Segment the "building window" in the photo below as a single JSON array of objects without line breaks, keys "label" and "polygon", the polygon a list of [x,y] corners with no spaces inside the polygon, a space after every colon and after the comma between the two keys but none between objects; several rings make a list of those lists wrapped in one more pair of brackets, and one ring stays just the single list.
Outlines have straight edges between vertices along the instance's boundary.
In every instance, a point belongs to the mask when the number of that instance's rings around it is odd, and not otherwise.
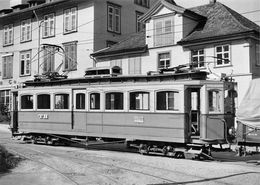
[{"label": "building window", "polygon": [[66,43],[64,44],[65,56],[64,66],[64,70],[69,71],[78,69],[77,68],[77,42],[69,42],[71,43]]},{"label": "building window", "polygon": [[160,69],[164,69],[170,67],[170,53],[160,53],[158,56],[158,68]]},{"label": "building window", "polygon": [[108,21],[107,27],[108,31],[110,31],[116,33],[121,33],[121,9],[119,5],[112,4],[108,4],[108,8],[107,12],[108,16],[107,15],[108,19],[107,21]]},{"label": "building window", "polygon": [[13,43],[13,33],[14,35],[13,28],[13,24],[9,24],[9,25],[4,26],[4,40],[3,45],[5,46],[14,44]]},{"label": "building window", "polygon": [[107,40],[106,43],[106,47],[110,47],[118,42]]},{"label": "building window", "polygon": [[24,51],[26,52],[21,52],[20,55],[20,75],[23,76],[30,75],[31,71],[31,51]]},{"label": "building window", "polygon": [[69,95],[67,94],[56,94],[55,97],[55,109],[69,109]]},{"label": "building window", "polygon": [[37,98],[37,109],[50,109],[50,95],[48,94],[40,94],[42,95],[38,95]]},{"label": "building window", "polygon": [[10,92],[12,91],[8,90],[3,90],[1,91],[0,92],[0,106],[2,110],[4,107],[6,111],[9,111],[10,109]]},{"label": "building window", "polygon": [[44,46],[43,56],[44,54],[43,59],[43,64],[41,64],[41,65],[43,69],[43,73],[54,71],[55,71],[55,49],[54,47],[46,46],[45,48]]},{"label": "building window", "polygon": [[149,8],[149,0],[134,0],[134,3],[141,6],[148,8]]},{"label": "building window", "polygon": [[94,93],[90,94],[90,109],[93,110],[99,110],[100,108],[100,94],[98,93]]},{"label": "building window", "polygon": [[145,30],[145,24],[139,21],[139,18],[144,14],[140,12],[136,12],[136,32],[140,32]]},{"label": "building window", "polygon": [[256,65],[259,66],[260,66],[260,44],[256,44]]},{"label": "building window", "polygon": [[192,67],[199,68],[205,67],[205,62],[204,49],[199,49],[201,50],[192,50],[191,53],[191,59]]},{"label": "building window", "polygon": [[83,93],[80,93],[76,94],[76,109],[85,109],[85,94]]},{"label": "building window", "polygon": [[123,93],[115,92],[111,92],[113,93],[107,93],[106,96],[106,110],[123,110]]},{"label": "building window", "polygon": [[136,57],[132,58],[129,58],[129,74],[132,75],[141,74],[141,57]]},{"label": "building window", "polygon": [[216,52],[216,66],[221,66],[230,65],[230,46],[228,45],[224,45],[222,46],[217,46],[215,50]]},{"label": "building window", "polygon": [[209,107],[209,111],[212,112],[220,112],[220,92],[216,90],[210,90],[209,92],[208,90],[208,95]]},{"label": "building window", "polygon": [[75,7],[73,8],[72,8],[64,10],[64,33],[68,33],[72,32],[77,31],[77,8]]},{"label": "building window", "polygon": [[11,55],[9,56],[7,56],[3,57],[2,66],[3,72],[2,76],[3,74],[3,79],[11,79],[13,76],[13,56]]},{"label": "building window", "polygon": [[21,97],[21,109],[33,109],[33,95],[24,95],[22,96]]},{"label": "building window", "polygon": [[31,41],[30,40],[32,39],[31,32],[32,31],[31,28],[31,19],[28,19],[21,22],[21,42]]},{"label": "building window", "polygon": [[179,94],[178,92],[170,91],[164,91],[162,92],[158,92],[157,95],[157,110],[179,110]]},{"label": "building window", "polygon": [[166,17],[168,18],[155,19],[154,22],[154,46],[161,46],[170,45],[174,44],[174,40],[173,19],[172,17]]},{"label": "building window", "polygon": [[43,33],[43,37],[45,38],[48,37],[55,36],[55,17],[54,13],[50,14],[44,16]]},{"label": "building window", "polygon": [[132,92],[134,93],[130,93],[130,110],[149,110],[149,93],[147,92]]}]

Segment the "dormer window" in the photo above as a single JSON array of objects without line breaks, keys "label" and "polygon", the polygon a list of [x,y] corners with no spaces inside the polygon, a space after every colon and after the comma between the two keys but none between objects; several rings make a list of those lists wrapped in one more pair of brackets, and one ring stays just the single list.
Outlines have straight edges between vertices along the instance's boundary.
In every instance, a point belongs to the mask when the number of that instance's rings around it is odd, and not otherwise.
[{"label": "dormer window", "polygon": [[166,17],[162,18],[159,18],[154,20],[154,46],[161,46],[170,45],[174,44],[174,38],[173,21],[173,17]]},{"label": "dormer window", "polygon": [[149,0],[134,0],[134,3],[141,6],[148,8],[149,8]]}]

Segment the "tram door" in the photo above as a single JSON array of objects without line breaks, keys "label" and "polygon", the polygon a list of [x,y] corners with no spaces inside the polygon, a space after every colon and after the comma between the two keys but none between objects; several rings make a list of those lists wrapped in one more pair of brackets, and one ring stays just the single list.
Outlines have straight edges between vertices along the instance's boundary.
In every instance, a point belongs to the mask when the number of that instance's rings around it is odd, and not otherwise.
[{"label": "tram door", "polygon": [[13,92],[12,108],[11,117],[12,120],[11,121],[13,130],[11,131],[13,132],[17,132],[18,130],[18,92]]},{"label": "tram door", "polygon": [[85,126],[86,120],[86,116],[85,112],[86,106],[86,89],[73,89],[72,109],[71,114],[71,128],[73,131],[82,132],[86,132],[86,124]]},{"label": "tram door", "polygon": [[200,88],[196,88],[192,87],[193,88],[188,88],[186,91],[186,112],[187,112],[189,116],[189,120],[190,130],[191,136],[200,136]]}]

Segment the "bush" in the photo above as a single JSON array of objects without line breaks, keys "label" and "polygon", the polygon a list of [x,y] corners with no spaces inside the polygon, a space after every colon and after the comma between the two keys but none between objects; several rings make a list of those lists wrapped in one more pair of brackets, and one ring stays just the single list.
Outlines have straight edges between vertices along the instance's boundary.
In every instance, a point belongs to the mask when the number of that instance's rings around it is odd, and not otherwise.
[{"label": "bush", "polygon": [[6,172],[10,169],[11,169],[17,166],[17,165],[21,160],[21,158],[19,157],[17,157],[12,154],[8,153],[8,151],[2,146],[0,146],[0,173]]}]

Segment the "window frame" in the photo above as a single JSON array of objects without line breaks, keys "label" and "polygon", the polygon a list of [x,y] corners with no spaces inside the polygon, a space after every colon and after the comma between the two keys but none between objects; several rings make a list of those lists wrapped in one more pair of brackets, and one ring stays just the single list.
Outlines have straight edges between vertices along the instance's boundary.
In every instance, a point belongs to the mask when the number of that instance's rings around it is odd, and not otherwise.
[{"label": "window frame", "polygon": [[6,47],[4,46],[9,46],[14,44],[14,25],[12,24],[7,24],[9,25],[4,25],[3,28],[3,46]]},{"label": "window frame", "polygon": [[[52,13],[44,15],[43,20],[42,32],[42,36],[43,40],[45,38],[55,37],[55,33],[56,21],[55,13]],[[52,27],[49,25],[51,25],[51,21],[53,21],[53,34],[51,34]],[[47,22],[47,26],[46,28],[46,24]],[[47,35],[44,34],[47,33]],[[47,16],[47,20],[46,18]]]},{"label": "window frame", "polygon": [[[26,19],[21,21],[20,30],[20,41],[21,43],[28,42],[32,40],[32,25],[30,17],[29,19]],[[25,30],[24,29],[25,33],[23,33],[23,27]],[[24,26],[23,24],[24,22]],[[24,40],[23,38],[24,36]]]},{"label": "window frame", "polygon": [[[222,94],[221,94],[221,90],[218,89],[209,89],[209,90],[207,90],[208,98],[207,101],[208,101],[208,111],[209,111],[209,113],[216,113],[216,114],[222,113],[222,103],[221,104]],[[214,98],[212,93],[212,103],[210,103],[210,92],[214,93],[214,92],[217,93],[217,95],[216,98],[218,98],[215,100],[216,102],[217,109],[211,109],[211,108],[214,108],[215,105],[213,105],[214,103],[213,101],[214,101]],[[211,105],[210,104],[212,104],[212,107],[210,107]]]},{"label": "window frame", "polygon": [[[78,7],[73,7],[65,9],[64,8],[63,15],[63,34],[67,34],[77,32],[78,30]],[[72,22],[73,18],[73,13],[72,15],[73,9],[75,9],[75,26],[74,24],[75,28],[73,29],[72,30],[73,26]],[[66,19],[68,16],[69,21],[68,26],[69,28],[71,25],[71,29],[66,29]],[[67,16],[66,15],[66,11],[69,11],[69,15]]]},{"label": "window frame", "polygon": [[[172,90],[172,89],[170,90],[160,90],[155,92],[156,106],[155,104],[156,108],[155,106],[155,111],[160,112],[179,112],[181,108],[180,105],[180,91],[176,90]],[[158,97],[158,93],[167,93],[165,97],[165,98],[166,106],[165,104],[166,109],[158,109],[158,102],[159,104]],[[169,93],[173,93],[174,97],[173,102],[173,109],[169,109]],[[174,104],[177,102],[175,102],[175,98],[176,98],[178,102],[176,103],[178,104]]]},{"label": "window frame", "polygon": [[[6,56],[2,56],[2,79],[12,79],[13,77],[13,57],[14,59],[13,55],[10,55]],[[8,61],[7,58],[10,58]]]},{"label": "window frame", "polygon": [[[123,111],[124,109],[124,92],[116,91],[112,91],[110,92],[106,92],[105,95],[105,111]],[[115,95],[119,95],[122,97],[117,97],[120,100],[118,101],[122,100],[119,105],[116,105],[116,97],[115,97],[114,97],[114,101],[113,105],[114,104],[112,108],[112,105],[111,96],[110,97],[110,102],[109,100],[110,106],[110,108],[106,107],[109,105],[107,105],[108,101],[107,102],[107,97],[108,95],[113,95],[112,94],[115,96]],[[120,108],[115,108],[115,107],[119,107]]]},{"label": "window frame", "polygon": [[[55,52],[56,54],[55,48],[50,46],[46,46],[43,51],[44,56],[43,57],[42,69],[43,73],[50,72],[50,71],[54,71],[55,69]],[[48,70],[49,69],[51,70]]]},{"label": "window frame", "polygon": [[[110,32],[118,34],[121,34],[121,6],[114,3],[112,3],[108,2],[107,5],[107,31]],[[118,10],[119,14],[116,14],[116,10]],[[117,19],[118,17],[118,25],[116,23]],[[109,11],[110,7],[112,10],[112,12]],[[111,22],[112,25],[110,25],[110,20]],[[118,27],[118,31],[116,28]]]},{"label": "window frame", "polygon": [[[171,65],[171,52],[163,52],[156,54],[158,55],[157,59],[158,57],[157,68],[160,69],[166,69],[170,67]],[[168,58],[164,59],[160,59],[160,56],[165,54],[168,54],[170,56]],[[164,61],[164,67],[161,67],[160,63],[162,62],[160,61]],[[166,61],[169,60],[169,65],[167,68]]]},{"label": "window frame", "polygon": [[[71,94],[67,93],[61,92],[63,93],[55,93],[54,96],[54,110],[58,111],[59,110],[63,111],[66,110],[70,110],[70,95]],[[68,108],[63,108],[64,106],[61,108],[57,108],[57,105],[56,96],[60,96],[58,95],[66,95],[67,97],[67,104]],[[60,100],[63,101],[66,103],[65,100]]]},{"label": "window frame", "polygon": [[[142,57],[140,56],[136,56],[138,57],[130,57],[128,60],[128,74],[131,75],[140,75],[142,72]],[[133,71],[132,69],[133,67]]]},{"label": "window frame", "polygon": [[8,107],[9,111],[12,109],[10,109],[11,107],[11,90],[9,89],[2,89],[4,90],[0,90],[0,103],[1,107],[5,106]]},{"label": "window frame", "polygon": [[[195,65],[196,65],[195,67],[198,68],[203,68],[207,67],[205,65],[205,55],[206,57],[205,53],[205,49],[203,48],[199,48],[201,49],[193,49],[190,51],[191,55],[191,64],[194,69],[194,66]],[[198,61],[196,61],[192,60],[196,57],[198,58]],[[201,61],[201,57],[203,57],[203,61]],[[203,54],[200,53],[200,51],[203,51]],[[201,66],[201,63],[203,63],[203,66]],[[192,52],[196,52],[195,56],[194,53]]]},{"label": "window frame", "polygon": [[134,0],[134,4],[147,8],[150,8],[150,0]]},{"label": "window frame", "polygon": [[[86,98],[86,93],[82,92],[78,92],[76,93],[75,94],[75,110],[79,111],[82,110],[86,110],[86,100],[87,96]],[[83,95],[84,97],[82,100],[80,97],[79,103],[80,101],[80,105],[78,108],[78,104],[79,105],[77,100],[78,96],[76,95]]]},{"label": "window frame", "polygon": [[[36,105],[37,110],[51,110],[52,104],[52,100],[51,102],[52,97],[51,94],[45,93],[41,93],[36,95],[36,98],[37,102],[36,100],[37,105],[37,107]],[[39,108],[39,96],[45,96],[43,95],[48,95],[49,97],[49,108]],[[44,98],[44,103],[46,101]]]},{"label": "window frame", "polygon": [[[151,107],[150,96],[151,98],[151,93],[147,91],[132,91],[130,92],[129,93],[129,111],[150,111]],[[142,95],[140,99],[141,102],[142,100],[142,103],[141,103],[139,108],[136,108],[136,94]],[[148,95],[147,98],[147,108],[144,107],[146,107],[145,104],[145,100],[144,102],[145,98],[144,95]],[[135,95],[134,104],[133,106],[132,102],[133,102],[132,100],[133,96],[131,95]],[[135,106],[135,108],[132,107]]]},{"label": "window frame", "polygon": [[[215,46],[215,67],[221,67],[230,66],[232,65],[231,60],[231,45],[229,44],[222,44],[224,45],[219,45]],[[225,51],[224,47],[227,46],[228,46],[228,51]],[[218,48],[221,47],[221,52],[218,52],[217,49]],[[228,58],[227,58],[224,56],[227,52],[228,54]],[[229,60],[228,63],[225,64],[225,61],[226,59]],[[218,55],[221,55],[221,59],[218,59]],[[221,60],[221,64],[218,64],[218,62],[220,62]]]},{"label": "window frame", "polygon": [[[175,37],[174,30],[175,32],[174,23],[174,15],[172,14],[166,15],[168,16],[162,16],[156,17],[154,18],[153,29],[153,43],[154,47],[160,47],[174,45],[175,41]],[[171,21],[171,25],[170,27],[166,26],[166,22],[168,21]],[[158,27],[157,29],[157,24],[160,23],[161,23],[161,27]],[[170,32],[165,29],[169,28],[171,29]],[[159,34],[157,33],[160,29],[161,30]],[[167,37],[170,36],[170,38]]]},{"label": "window frame", "polygon": [[[63,43],[64,51],[64,56],[63,71],[76,71],[77,69],[77,56],[78,52],[77,50],[78,48],[77,41],[75,41],[71,42]],[[70,49],[73,47],[74,47],[73,57],[69,56],[71,55],[73,50]],[[67,65],[68,67],[65,66]]]},{"label": "window frame", "polygon": [[[19,66],[20,70],[20,77],[29,76],[31,75],[31,50],[26,50],[28,51],[21,51],[20,54],[20,59],[19,63],[20,65],[19,64],[20,68]],[[23,68],[24,74],[22,74],[22,56],[25,55],[25,57],[23,61],[24,61],[24,66]],[[27,70],[27,63],[29,63],[28,68]],[[29,54],[29,58],[28,59],[27,54]],[[25,71],[29,70],[28,71],[28,72]]]},{"label": "window frame", "polygon": [[[32,94],[21,94],[20,99],[20,103],[21,101],[20,105],[20,109],[23,111],[34,110],[35,101],[34,100],[34,95]],[[23,108],[23,97],[26,96],[30,96],[32,99],[32,106],[29,108]]]},{"label": "window frame", "polygon": [[[89,95],[89,110],[92,111],[100,111],[101,109],[101,93],[99,92],[90,92]],[[99,97],[98,107],[97,109],[95,105],[95,108],[92,108],[92,99],[91,101],[92,96],[91,98],[92,95],[98,95]],[[96,106],[96,101],[95,104]]]},{"label": "window frame", "polygon": [[142,31],[146,31],[145,30],[146,27],[144,26],[146,26],[145,23],[140,22],[139,19],[140,17],[144,15],[144,13],[137,11],[135,11],[136,21],[136,31],[137,33]]}]

